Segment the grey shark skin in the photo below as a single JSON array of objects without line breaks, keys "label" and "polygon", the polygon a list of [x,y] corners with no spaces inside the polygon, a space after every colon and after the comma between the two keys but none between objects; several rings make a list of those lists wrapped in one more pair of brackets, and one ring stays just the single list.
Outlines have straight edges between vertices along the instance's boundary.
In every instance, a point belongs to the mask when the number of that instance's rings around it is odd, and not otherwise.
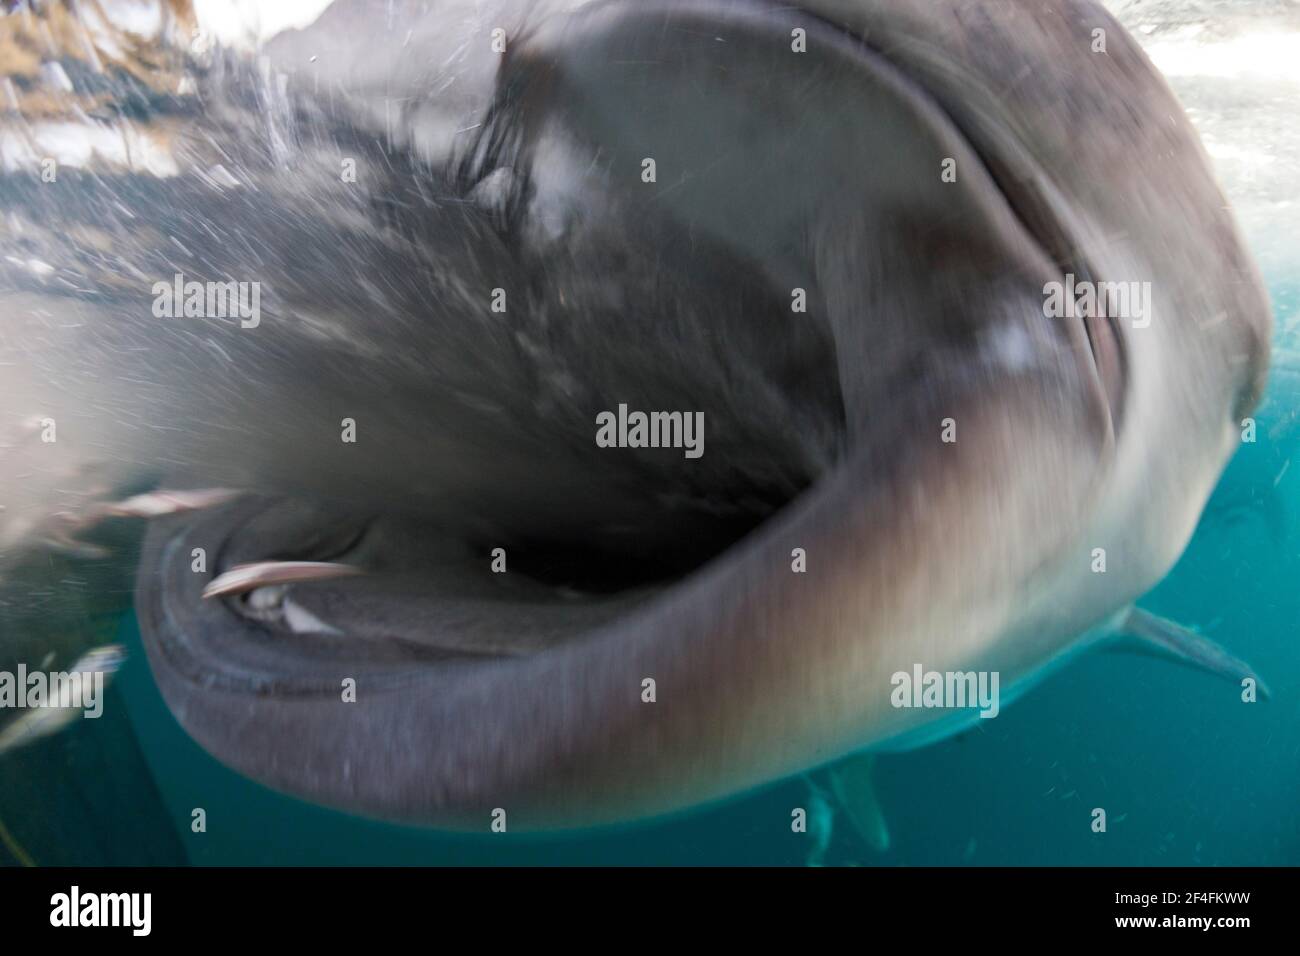
[{"label": "grey shark skin", "polygon": [[[1261,285],[1183,112],[1131,39],[1093,2],[650,2],[501,10],[510,44],[490,89],[458,88],[478,128],[449,134],[433,93],[393,114],[375,108],[376,89],[422,81],[419,51],[399,49],[389,69],[313,75],[298,53],[337,40],[356,4],[341,4],[280,51],[300,76],[261,87],[208,71],[205,110],[178,134],[181,175],[75,178],[76,197],[6,179],[0,197],[12,217],[55,225],[102,206],[101,231],[127,212],[154,241],[120,234],[112,267],[87,254],[50,263],[83,274],[62,287],[11,265],[5,297],[40,329],[11,350],[34,395],[105,426],[76,436],[111,462],[157,462],[172,482],[252,488],[258,496],[152,525],[138,575],[137,606],[154,676],[179,722],[219,760],[273,787],[339,808],[404,821],[485,831],[500,808],[512,830],[582,826],[661,814],[735,793],[860,751],[927,736],[937,712],[890,706],[894,672],[998,670],[1003,688],[1025,683],[1124,612],[1177,559],[1263,385],[1271,321]],[[262,323],[152,318],[143,289],[174,274],[263,281]],[[595,448],[595,415],[618,406],[704,411],[708,453]],[[235,564],[272,559],[346,561],[368,574],[246,599],[202,600],[203,587]],[[1066,278],[1151,283],[1151,320],[1046,318],[1045,288]],[[113,314],[61,346],[58,317]],[[487,52],[494,22],[480,21],[465,36]],[[359,157],[357,183],[339,183],[339,159]],[[355,445],[338,440],[343,417],[358,423]],[[492,548],[504,548],[509,572],[492,573]],[[407,17],[435,16],[439,7],[410,3]],[[508,310],[492,313],[493,289],[506,290]],[[806,291],[807,313],[791,310],[793,289]],[[57,259],[54,244],[20,261]]]}]

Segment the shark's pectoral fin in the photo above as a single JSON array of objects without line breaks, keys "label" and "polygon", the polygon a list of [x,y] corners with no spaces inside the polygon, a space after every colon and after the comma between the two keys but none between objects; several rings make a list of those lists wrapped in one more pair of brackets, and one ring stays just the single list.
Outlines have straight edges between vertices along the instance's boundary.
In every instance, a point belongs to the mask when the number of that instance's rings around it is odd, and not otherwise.
[{"label": "shark's pectoral fin", "polygon": [[830,769],[828,776],[832,792],[855,831],[872,850],[883,853],[889,849],[891,841],[888,825],[881,805],[875,791],[873,772],[876,758],[874,753],[860,753],[847,758]]},{"label": "shark's pectoral fin", "polygon": [[1235,657],[1211,639],[1174,622],[1134,607],[1129,612],[1119,629],[1119,640],[1113,646],[1118,649],[1152,653],[1205,670],[1237,683],[1249,679],[1253,681],[1261,699],[1266,699],[1271,695],[1265,683],[1247,663]]}]

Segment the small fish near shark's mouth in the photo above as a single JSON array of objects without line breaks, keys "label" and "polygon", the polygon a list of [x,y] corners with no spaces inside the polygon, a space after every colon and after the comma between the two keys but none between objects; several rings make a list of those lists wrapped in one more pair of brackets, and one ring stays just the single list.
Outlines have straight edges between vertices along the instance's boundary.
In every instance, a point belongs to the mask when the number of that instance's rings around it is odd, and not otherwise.
[{"label": "small fish near shark's mouth", "polygon": [[[162,256],[135,239],[136,274],[262,281],[259,321],[140,326],[150,308],[112,298],[87,381],[103,382],[105,366],[133,384],[106,419],[168,421],[163,444],[133,426],[121,446],[164,466],[178,486],[235,486],[241,495],[179,492],[151,524],[135,587],[141,631],[155,678],[176,718],[212,755],[267,785],[335,807],[401,821],[485,831],[503,812],[514,829],[584,826],[648,816],[716,799],[915,732],[929,716],[890,707],[890,674],[913,669],[1000,671],[1007,686],[1059,656],[1077,636],[1119,613],[1163,574],[1223,462],[1228,418],[1257,395],[1268,346],[1262,298],[1188,128],[1160,126],[1162,168],[1118,163],[1095,143],[1128,108],[1165,118],[1176,107],[1117,25],[1111,53],[1132,70],[1101,70],[1073,31],[1099,10],[1072,2],[946,19],[927,4],[656,3],[602,2],[530,24],[501,59],[493,99],[454,163],[426,164],[408,140],[372,142],[361,111],[309,93],[290,111],[281,85],[210,105],[194,124],[263,130],[216,178],[86,180],[77,187],[186,242]],[[1107,311],[1060,321],[1044,314],[1044,290],[1055,281],[1124,278],[1096,238],[1123,227],[1189,277],[1145,342]],[[600,428],[625,407],[693,417],[709,436],[697,458],[666,442],[600,441]],[[1006,59],[1043,71],[1047,92],[988,96]],[[1205,211],[1216,248],[1163,228],[1190,207]],[[1068,100],[1085,132],[1074,169],[1052,111]],[[1152,387],[1178,374],[1197,377],[1176,411],[1151,406]],[[1132,473],[1144,469],[1161,491],[1156,507],[1131,501]],[[14,199],[59,223],[54,191]],[[1108,577],[1086,572],[1098,536],[1112,547]],[[1228,294],[1239,300],[1234,322],[1200,323]],[[338,157],[352,150],[361,176],[338,183]],[[1134,429],[1174,434],[1167,448],[1131,440]]]}]

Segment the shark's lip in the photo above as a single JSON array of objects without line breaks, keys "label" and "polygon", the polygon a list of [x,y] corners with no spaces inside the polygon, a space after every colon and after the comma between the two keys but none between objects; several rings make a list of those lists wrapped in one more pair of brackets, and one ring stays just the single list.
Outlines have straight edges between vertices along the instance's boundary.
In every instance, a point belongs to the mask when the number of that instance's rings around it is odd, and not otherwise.
[{"label": "shark's lip", "polygon": [[[968,86],[972,102],[960,102],[927,82],[927,70],[937,69],[920,50],[891,50],[874,42],[869,34],[853,37],[867,52],[892,66],[927,94],[978,156],[1022,226],[1058,270],[1061,280],[1071,274],[1078,284],[1104,282],[1108,277],[1088,259],[1082,228],[1071,205],[1057,185],[1056,177],[1025,148],[1005,122],[991,90]],[[1129,388],[1130,366],[1124,321],[1118,316],[1103,314],[1082,317],[1098,380],[1110,410],[1112,431],[1118,432],[1122,426],[1125,397]],[[831,21],[832,28],[844,29]]]}]

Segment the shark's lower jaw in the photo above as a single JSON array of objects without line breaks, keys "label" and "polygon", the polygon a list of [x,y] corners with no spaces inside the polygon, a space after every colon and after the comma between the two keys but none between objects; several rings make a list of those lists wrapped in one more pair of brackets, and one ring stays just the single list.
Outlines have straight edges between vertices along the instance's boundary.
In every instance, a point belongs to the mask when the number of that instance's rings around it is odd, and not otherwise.
[{"label": "shark's lower jaw", "polygon": [[[517,813],[515,827],[575,826],[642,815],[633,802],[613,813],[562,806],[537,796],[565,775],[554,750],[558,737],[603,732],[600,726],[563,727],[564,698],[605,694],[588,664],[566,664],[566,653],[612,642],[629,621],[697,572],[681,562],[715,560],[713,540],[698,554],[673,553],[670,558],[583,553],[568,540],[499,546],[441,521],[406,515],[347,514],[339,505],[244,496],[228,504],[156,520],[150,527],[137,580],[136,606],[143,639],[157,683],[174,714],[197,741],[231,767],[287,792],[362,814],[451,828],[481,829],[500,803]],[[213,588],[248,567],[297,568],[311,561],[299,580],[251,582],[213,594]],[[321,566],[357,572],[331,580],[310,573]],[[519,707],[537,707],[540,699],[547,711],[521,720]],[[629,701],[645,691],[638,680],[623,688]],[[444,747],[441,736],[463,735],[455,746]],[[646,809],[664,808],[660,797]]]}]

